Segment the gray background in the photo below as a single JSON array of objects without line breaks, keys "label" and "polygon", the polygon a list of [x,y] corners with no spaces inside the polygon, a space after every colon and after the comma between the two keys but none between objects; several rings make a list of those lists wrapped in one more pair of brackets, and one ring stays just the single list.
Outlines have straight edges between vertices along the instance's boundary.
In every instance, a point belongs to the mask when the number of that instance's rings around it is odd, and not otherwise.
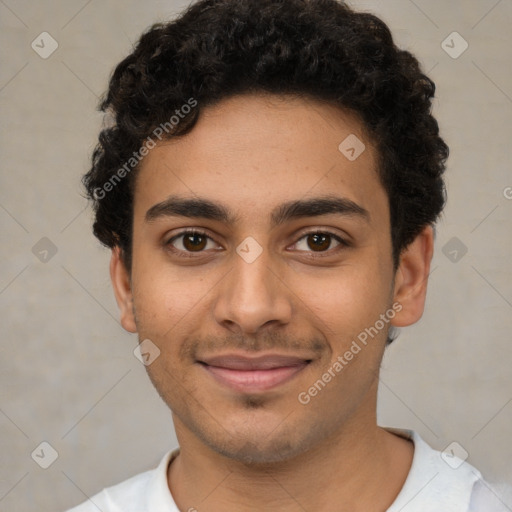
[{"label": "gray background", "polygon": [[[170,414],[148,381],[144,367],[132,354],[138,339],[121,328],[108,274],[109,252],[101,247],[90,232],[91,214],[81,193],[79,178],[86,171],[102,118],[95,109],[113,66],[125,56],[143,29],[153,22],[173,17],[188,2],[147,0],[63,1],[0,0],[0,49],[1,163],[0,220],[2,229],[0,291],[2,316],[0,398],[0,511],[59,511],[85,500],[87,496],[157,464],[164,452],[176,445]],[[434,109],[451,150],[447,179],[449,202],[439,227],[425,316],[417,325],[404,330],[386,355],[383,365],[379,412],[380,424],[416,429],[431,445],[441,450],[455,440],[469,453],[469,459],[488,479],[512,482],[512,373],[511,369],[512,287],[512,225],[511,120],[512,110],[511,39],[512,4],[511,0],[352,1],[354,6],[377,13],[389,24],[399,44],[415,53],[439,88]],[[48,469],[42,469],[30,455],[43,440],[49,442],[60,455]],[[447,54],[441,43],[455,30],[469,43],[469,48],[456,59]],[[30,46],[46,30],[60,46],[45,60]],[[34,459],[49,462],[49,448],[37,449]],[[446,40],[457,52],[462,41]]]}]

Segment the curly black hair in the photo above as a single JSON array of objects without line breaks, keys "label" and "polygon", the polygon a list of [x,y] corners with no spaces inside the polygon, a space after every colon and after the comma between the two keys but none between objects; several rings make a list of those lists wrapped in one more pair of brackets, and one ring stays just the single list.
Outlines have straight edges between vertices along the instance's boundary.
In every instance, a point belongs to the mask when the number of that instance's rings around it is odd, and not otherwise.
[{"label": "curly black hair", "polygon": [[396,269],[401,251],[409,245],[424,227],[435,222],[446,201],[443,173],[449,149],[439,134],[438,123],[430,113],[436,85],[422,71],[417,60],[412,54],[397,47],[386,24],[376,16],[355,10],[335,0],[199,0],[174,21],[154,24],[141,36],[132,53],[117,65],[111,77],[108,90],[99,108],[110,115],[111,124],[102,130],[92,157],[92,167],[82,180],[95,211],[94,234],[107,247],[119,246],[126,266],[131,271],[133,199],[138,164],[154,134],[164,131],[158,126],[166,126],[164,135],[168,138],[183,135],[193,129],[202,109],[234,95],[255,92],[297,95],[330,103],[356,113],[376,146],[379,158],[379,176],[389,198],[393,260]]}]

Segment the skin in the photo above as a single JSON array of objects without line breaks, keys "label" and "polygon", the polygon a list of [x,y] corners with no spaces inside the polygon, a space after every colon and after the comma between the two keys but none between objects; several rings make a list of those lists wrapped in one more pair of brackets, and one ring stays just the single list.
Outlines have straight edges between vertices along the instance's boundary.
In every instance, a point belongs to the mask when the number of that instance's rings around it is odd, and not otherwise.
[{"label": "skin", "polygon": [[[405,482],[413,456],[413,444],[377,426],[376,411],[378,376],[389,325],[406,326],[418,321],[423,312],[433,245],[433,229],[427,226],[402,253],[397,271],[393,269],[388,198],[376,171],[377,153],[356,116],[331,105],[293,97],[251,94],[233,97],[203,110],[197,125],[188,135],[160,144],[145,157],[137,178],[134,201],[133,261],[130,275],[117,248],[112,252],[111,275],[124,329],[158,345],[160,356],[146,369],[157,390],[171,409],[181,451],[168,470],[169,487],[180,510],[217,511],[351,511],[384,511],[391,505]],[[312,361],[290,380],[264,392],[238,392],[216,381],[197,360],[234,351],[251,355],[276,353],[297,356]],[[273,227],[269,214],[282,203],[327,196],[349,199],[367,211],[367,216],[334,213],[296,218]],[[146,212],[172,195],[187,198],[205,198],[228,207],[236,217],[234,224],[202,218],[161,215],[148,222]],[[396,302],[402,309],[307,405],[300,404],[298,394],[308,390],[349,348],[360,332],[373,325]],[[349,134],[355,134],[367,148],[355,161],[349,161],[337,148]],[[235,251],[248,236],[256,240],[263,253],[250,264]],[[190,227],[205,231],[211,239],[196,239],[199,249],[181,238],[169,240]],[[320,243],[306,233],[317,230],[340,236],[348,245],[329,237]]]}]

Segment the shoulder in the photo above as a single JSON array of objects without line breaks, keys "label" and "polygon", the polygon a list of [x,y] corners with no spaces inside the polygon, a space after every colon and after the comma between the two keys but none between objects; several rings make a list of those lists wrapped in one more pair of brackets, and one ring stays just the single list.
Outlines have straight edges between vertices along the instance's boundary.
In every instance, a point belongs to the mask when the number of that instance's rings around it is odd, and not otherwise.
[{"label": "shoulder", "polygon": [[153,509],[163,503],[167,506],[166,510],[172,511],[177,510],[167,485],[167,468],[169,464],[177,454],[179,450],[174,450],[165,454],[157,468],[136,475],[116,485],[106,488],[83,503],[65,512],[96,512],[100,511],[105,512],[141,512]]},{"label": "shoulder", "polygon": [[487,512],[510,512],[512,509],[512,486],[504,484],[492,484],[480,478],[474,485],[471,497],[470,507],[468,512],[480,512],[484,510]]},{"label": "shoulder", "polygon": [[388,512],[397,512],[402,509],[412,512],[425,512],[433,510],[443,510],[453,512],[467,512],[475,483],[483,478],[478,470],[455,454],[453,449],[441,452],[433,448],[421,438],[417,432],[397,429],[385,429],[410,440],[414,442],[414,454],[412,464],[403,488]]},{"label": "shoulder", "polygon": [[143,510],[143,505],[142,500],[148,485],[155,471],[151,470],[134,476],[118,484],[105,489],[90,498],[85,502],[67,511],[68,512],[98,512],[98,509],[104,512],[118,512],[120,509],[128,511],[133,510]]}]

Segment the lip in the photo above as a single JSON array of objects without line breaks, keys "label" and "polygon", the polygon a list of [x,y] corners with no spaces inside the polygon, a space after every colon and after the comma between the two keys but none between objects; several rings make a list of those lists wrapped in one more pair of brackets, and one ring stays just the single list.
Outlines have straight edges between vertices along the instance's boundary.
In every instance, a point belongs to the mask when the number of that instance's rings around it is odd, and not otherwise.
[{"label": "lip", "polygon": [[266,391],[288,382],[304,369],[312,361],[309,359],[285,355],[265,355],[254,357],[235,354],[227,354],[204,359],[197,362],[218,382],[238,392],[257,392]]}]

